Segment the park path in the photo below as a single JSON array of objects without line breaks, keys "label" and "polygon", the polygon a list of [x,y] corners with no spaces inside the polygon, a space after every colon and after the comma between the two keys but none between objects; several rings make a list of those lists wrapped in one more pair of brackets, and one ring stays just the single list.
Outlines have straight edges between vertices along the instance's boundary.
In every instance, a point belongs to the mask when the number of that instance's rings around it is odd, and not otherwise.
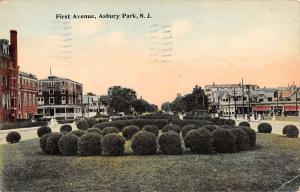
[{"label": "park path", "polygon": [[[8,132],[12,131],[16,131],[20,133],[21,137],[21,141],[30,139],[37,138],[37,129],[40,127],[34,127],[30,128],[23,128],[7,130],[0,130],[0,145],[2,144],[6,144],[6,136]],[[59,132],[62,125],[63,124],[59,124],[55,123],[57,124],[48,125],[52,130],[52,132]],[[73,123],[69,125],[71,125],[73,130],[77,129],[75,123]]]}]

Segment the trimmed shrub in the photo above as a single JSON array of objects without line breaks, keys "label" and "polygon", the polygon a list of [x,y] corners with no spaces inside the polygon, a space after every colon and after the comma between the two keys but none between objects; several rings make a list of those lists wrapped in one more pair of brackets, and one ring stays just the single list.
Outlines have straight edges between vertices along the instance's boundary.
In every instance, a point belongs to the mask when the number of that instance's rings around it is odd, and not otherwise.
[{"label": "trimmed shrub", "polygon": [[179,134],[173,131],[168,131],[170,132],[166,132],[161,135],[160,136],[158,140],[160,147],[160,149],[164,154],[169,155],[178,155],[182,153],[181,141],[180,136]]},{"label": "trimmed shrub", "polygon": [[234,126],[236,125],[236,122],[232,119],[226,119],[224,123],[225,125]]},{"label": "trimmed shrub", "polygon": [[258,126],[258,132],[261,133],[271,133],[272,131],[272,126],[268,123],[260,123]]},{"label": "trimmed shrub", "polygon": [[171,131],[177,132],[179,134],[181,130],[179,126],[175,124],[171,123],[167,125],[162,128],[162,132],[166,132]]},{"label": "trimmed shrub", "polygon": [[157,148],[156,137],[153,133],[146,131],[141,131],[137,133],[132,137],[131,147],[134,153],[138,155],[152,155],[156,153]]},{"label": "trimmed shrub", "polygon": [[6,141],[9,143],[17,143],[21,140],[21,136],[18,132],[14,131],[12,131],[8,133],[6,137]]},{"label": "trimmed shrub", "polygon": [[87,120],[80,120],[82,121],[78,121],[76,124],[76,125],[79,130],[87,130],[89,127],[89,122],[88,124]]},{"label": "trimmed shrub", "polygon": [[197,129],[197,127],[195,125],[191,124],[184,126],[181,131],[182,137],[185,137],[188,132],[192,130]]},{"label": "trimmed shrub", "polygon": [[102,131],[100,129],[96,128],[88,128],[86,132],[91,132],[98,133],[98,134],[102,135]]},{"label": "trimmed shrub", "polygon": [[85,156],[90,156],[101,155],[102,151],[102,147],[101,143],[102,137],[100,134],[93,132],[87,132],[79,138],[78,143],[78,151],[80,155]]},{"label": "trimmed shrub", "polygon": [[236,140],[234,134],[232,134],[230,130],[224,129],[216,129],[216,130],[212,132],[213,138],[213,148],[214,148],[216,152],[223,153],[231,153],[236,151],[236,144],[235,146]]},{"label": "trimmed shrub", "polygon": [[120,155],[124,153],[125,147],[125,141],[126,141],[124,137],[115,133],[109,133],[111,134],[106,134],[103,138],[101,144],[102,142],[102,147],[105,154],[112,155]]},{"label": "trimmed shrub", "polygon": [[250,148],[250,140],[248,135],[246,131],[241,128],[234,128],[236,129],[231,129],[230,131],[234,136],[235,134],[236,141],[235,139],[236,150],[238,151],[242,151],[249,150]]},{"label": "trimmed shrub", "polygon": [[60,137],[64,136],[60,133],[57,132],[51,133],[50,137],[49,135],[46,142],[46,151],[50,154],[55,155],[59,154],[58,142],[60,138]]},{"label": "trimmed shrub", "polygon": [[133,125],[129,125],[129,126],[124,127],[122,131],[122,135],[128,140],[130,140],[132,138],[135,133],[139,132],[139,128],[137,126]]},{"label": "trimmed shrub", "polygon": [[50,133],[46,133],[48,134],[44,134],[44,135],[40,137],[40,146],[43,152],[46,153],[50,153],[46,150],[46,146],[47,138],[52,134]]},{"label": "trimmed shrub", "polygon": [[219,128],[219,126],[215,125],[207,125],[203,126],[200,128],[204,128],[211,132],[213,132],[215,130]]},{"label": "trimmed shrub", "polygon": [[159,128],[155,125],[145,125],[142,130],[145,131],[151,132],[152,133],[156,135],[154,136],[158,136],[159,132]]},{"label": "trimmed shrub", "polygon": [[256,144],[256,132],[252,129],[248,127],[246,127],[240,126],[242,127],[238,127],[244,130],[248,135],[249,141],[250,143],[250,147],[254,147]]},{"label": "trimmed shrub", "polygon": [[250,128],[251,127],[249,123],[250,122],[244,121],[242,122],[241,123],[240,121],[239,126],[249,127]]},{"label": "trimmed shrub", "polygon": [[107,127],[103,129],[102,134],[104,137],[106,134],[113,133],[119,133],[119,129],[118,129],[114,127]]},{"label": "trimmed shrub", "polygon": [[212,151],[212,142],[213,142],[212,138],[212,134],[207,129],[201,128],[200,129],[194,130],[189,131],[185,137],[184,138],[185,147],[190,149],[191,152],[196,154],[201,153],[211,153]]},{"label": "trimmed shrub", "polygon": [[78,149],[77,145],[78,139],[80,137],[78,137],[73,134],[67,134],[65,135],[64,135],[58,140],[58,144],[59,152],[61,155],[73,155],[77,154],[77,149]]},{"label": "trimmed shrub", "polygon": [[44,135],[52,132],[51,128],[47,126],[42,126],[37,129],[37,133],[38,137],[42,137]]},{"label": "trimmed shrub", "polygon": [[283,134],[287,136],[288,137],[298,137],[299,133],[299,128],[298,130],[297,126],[293,125],[286,125],[283,129]]},{"label": "trimmed shrub", "polygon": [[222,129],[231,129],[235,128],[235,126],[225,125],[220,125],[219,127]]},{"label": "trimmed shrub", "polygon": [[63,125],[60,127],[60,132],[71,132],[72,130],[72,126],[67,124]]},{"label": "trimmed shrub", "polygon": [[219,118],[216,120],[216,124],[219,125],[224,125],[226,120],[227,119],[223,119]]},{"label": "trimmed shrub", "polygon": [[78,137],[80,137],[85,134],[85,131],[79,130],[75,130],[68,133],[71,134],[72,134]]}]

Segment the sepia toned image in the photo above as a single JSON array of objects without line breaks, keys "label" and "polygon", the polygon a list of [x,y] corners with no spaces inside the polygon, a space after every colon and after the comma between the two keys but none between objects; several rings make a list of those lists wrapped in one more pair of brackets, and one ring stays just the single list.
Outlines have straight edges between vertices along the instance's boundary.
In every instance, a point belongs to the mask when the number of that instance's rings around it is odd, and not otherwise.
[{"label": "sepia toned image", "polygon": [[300,1],[296,0],[145,0],[138,1],[130,0],[60,0],[0,0],[0,191],[61,191],[148,192],[249,191],[300,191]]}]

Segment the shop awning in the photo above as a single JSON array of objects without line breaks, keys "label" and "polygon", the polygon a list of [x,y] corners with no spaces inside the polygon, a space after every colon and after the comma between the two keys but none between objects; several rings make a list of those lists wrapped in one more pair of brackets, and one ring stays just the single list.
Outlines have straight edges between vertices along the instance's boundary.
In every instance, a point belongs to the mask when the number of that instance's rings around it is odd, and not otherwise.
[{"label": "shop awning", "polygon": [[[297,111],[296,108],[296,106],[284,106],[284,111]],[[297,106],[297,109],[300,110],[300,106]]]},{"label": "shop awning", "polygon": [[272,111],[271,106],[254,106],[253,109],[255,111],[271,111],[271,109]]}]

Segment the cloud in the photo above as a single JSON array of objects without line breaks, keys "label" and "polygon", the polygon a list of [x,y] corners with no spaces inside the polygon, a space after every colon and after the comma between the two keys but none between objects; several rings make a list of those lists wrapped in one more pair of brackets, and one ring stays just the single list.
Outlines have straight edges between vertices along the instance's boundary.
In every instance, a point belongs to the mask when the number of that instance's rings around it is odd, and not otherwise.
[{"label": "cloud", "polygon": [[177,19],[179,20],[175,20],[172,25],[172,30],[173,34],[175,37],[179,37],[184,35],[190,32],[192,28],[192,25],[190,20],[184,19]]}]

